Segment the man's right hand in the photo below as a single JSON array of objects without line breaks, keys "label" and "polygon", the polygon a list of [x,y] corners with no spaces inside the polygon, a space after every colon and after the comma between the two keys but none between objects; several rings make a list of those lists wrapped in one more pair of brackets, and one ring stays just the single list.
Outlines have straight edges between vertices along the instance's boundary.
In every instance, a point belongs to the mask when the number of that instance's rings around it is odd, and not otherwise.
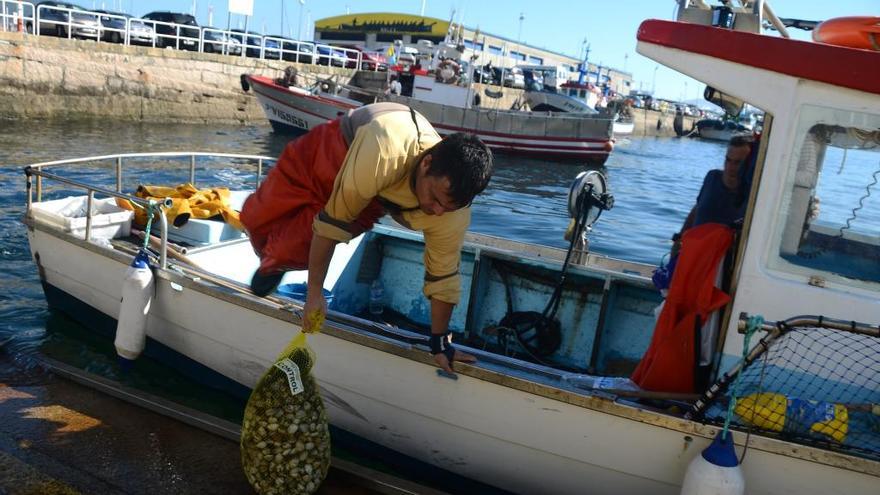
[{"label": "man's right hand", "polygon": [[[446,354],[442,353],[434,354],[434,360],[438,367],[450,374],[454,374],[453,363]],[[454,354],[453,361],[456,361],[471,364],[476,363],[477,360],[475,356],[463,352],[455,349]]]},{"label": "man's right hand", "polygon": [[[320,328],[312,328],[314,322],[323,321],[327,311],[327,302],[321,290],[313,291],[310,289],[307,294],[307,298],[303,307],[303,319],[302,323],[304,332],[309,333],[320,331]],[[313,316],[316,312],[320,317]]]}]

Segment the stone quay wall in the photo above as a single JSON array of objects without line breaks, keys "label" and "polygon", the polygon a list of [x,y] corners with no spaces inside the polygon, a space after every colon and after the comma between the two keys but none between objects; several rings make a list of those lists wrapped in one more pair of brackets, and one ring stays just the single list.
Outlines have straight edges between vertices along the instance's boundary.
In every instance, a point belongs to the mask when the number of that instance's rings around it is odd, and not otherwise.
[{"label": "stone quay wall", "polygon": [[[0,118],[66,119],[104,117],[125,120],[156,122],[247,124],[267,122],[262,110],[254,95],[241,91],[240,74],[247,73],[276,77],[288,65],[300,65],[284,61],[273,61],[155,48],[0,32]],[[337,74],[347,81],[353,71],[334,67],[303,65],[298,70],[326,75]]]},{"label": "stone quay wall", "polygon": [[[353,82],[378,92],[384,88],[387,73],[356,72],[349,69],[173,50],[66,39],[17,33],[0,32],[0,119],[69,119],[103,117],[132,121],[186,123],[267,124],[261,107],[252,93],[244,93],[240,86],[240,74],[247,73],[276,77],[288,66],[295,65],[301,73],[324,77],[337,76],[340,81]],[[633,136],[674,136],[672,122],[673,114],[632,108],[635,125]],[[509,109],[523,91],[504,87],[500,99],[485,97],[485,84],[474,84],[475,91],[480,92],[483,108]],[[686,116],[683,128],[691,129],[694,119]],[[368,103],[372,98],[366,95],[351,95]],[[494,92],[501,88],[490,87]]]}]

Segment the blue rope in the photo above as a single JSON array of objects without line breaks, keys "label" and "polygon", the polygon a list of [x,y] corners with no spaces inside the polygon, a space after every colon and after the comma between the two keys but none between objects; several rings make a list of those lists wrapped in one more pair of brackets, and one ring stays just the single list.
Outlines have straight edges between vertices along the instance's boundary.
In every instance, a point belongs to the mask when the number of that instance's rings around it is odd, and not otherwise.
[{"label": "blue rope", "polygon": [[[753,335],[760,329],[764,322],[763,316],[757,315],[748,317],[744,339],[742,355],[742,362],[744,364],[750,349],[750,341]],[[722,440],[726,439],[731,419],[734,413],[737,398],[739,395],[740,379],[742,375],[742,368],[734,380],[732,388],[731,395],[725,420],[722,433]]]}]

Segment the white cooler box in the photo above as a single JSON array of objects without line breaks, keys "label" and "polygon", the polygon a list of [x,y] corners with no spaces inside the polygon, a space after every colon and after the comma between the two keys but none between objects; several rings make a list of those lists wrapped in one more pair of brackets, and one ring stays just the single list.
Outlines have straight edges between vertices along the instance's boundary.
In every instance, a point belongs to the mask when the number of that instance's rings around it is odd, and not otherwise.
[{"label": "white cooler box", "polygon": [[[191,219],[180,228],[169,224],[168,238],[173,242],[195,246],[204,246],[247,237],[244,233],[227,224],[221,220],[197,219]],[[239,212],[245,200],[251,191],[231,191],[230,200],[230,206]],[[162,230],[157,221],[153,226],[157,233]]]},{"label": "white cooler box", "polygon": [[[31,209],[35,221],[44,224],[50,225],[70,233],[77,237],[84,238],[86,226],[87,195],[34,203],[32,204]],[[91,237],[95,239],[101,238],[108,239],[129,236],[133,216],[133,212],[116,206],[115,198],[93,199]]]},{"label": "white cooler box", "polygon": [[[245,234],[220,220],[196,219],[191,219],[185,224],[179,228],[169,224],[168,239],[173,242],[195,246],[203,246],[231,240],[243,238]],[[161,228],[158,222],[154,222],[153,227],[156,233],[161,232]]]}]

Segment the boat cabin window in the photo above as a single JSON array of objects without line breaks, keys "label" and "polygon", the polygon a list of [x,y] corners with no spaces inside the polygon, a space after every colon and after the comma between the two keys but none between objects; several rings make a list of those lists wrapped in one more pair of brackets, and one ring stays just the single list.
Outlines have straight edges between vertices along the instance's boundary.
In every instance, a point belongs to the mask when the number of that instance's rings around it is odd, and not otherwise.
[{"label": "boat cabin window", "polygon": [[809,106],[801,113],[780,215],[778,256],[772,259],[771,265],[788,272],[817,277],[850,286],[880,290],[880,217],[880,115]]}]

